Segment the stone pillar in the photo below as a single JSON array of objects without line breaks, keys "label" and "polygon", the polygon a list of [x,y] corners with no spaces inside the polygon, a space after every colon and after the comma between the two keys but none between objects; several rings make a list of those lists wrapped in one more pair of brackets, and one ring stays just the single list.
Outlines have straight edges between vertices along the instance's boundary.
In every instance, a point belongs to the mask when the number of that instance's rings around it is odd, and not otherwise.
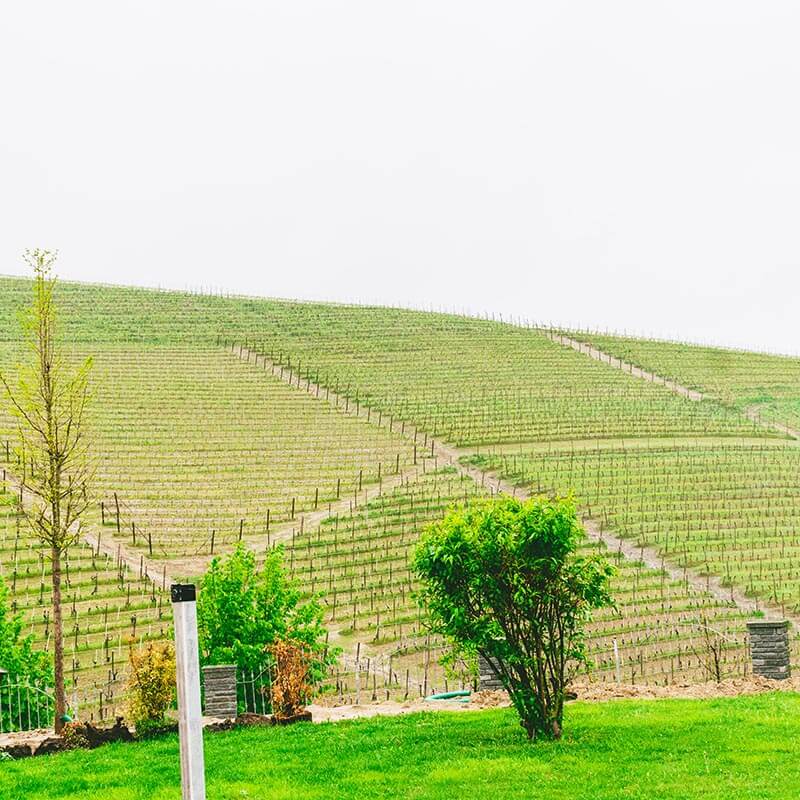
[{"label": "stone pillar", "polygon": [[490,690],[494,691],[504,689],[502,682],[489,663],[481,654],[478,655],[479,675],[478,691]]},{"label": "stone pillar", "polygon": [[234,719],[237,715],[237,682],[235,665],[215,665],[203,667],[204,684],[205,694],[204,715],[226,719]]},{"label": "stone pillar", "polygon": [[758,620],[748,622],[747,627],[750,640],[752,667],[753,674],[776,680],[788,679],[791,675],[788,621],[784,620],[776,621]]}]

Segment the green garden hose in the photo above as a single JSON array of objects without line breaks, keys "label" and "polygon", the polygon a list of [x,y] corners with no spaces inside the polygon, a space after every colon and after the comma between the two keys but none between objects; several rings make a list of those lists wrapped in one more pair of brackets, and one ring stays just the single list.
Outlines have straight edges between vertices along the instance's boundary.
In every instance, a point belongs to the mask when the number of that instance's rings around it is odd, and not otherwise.
[{"label": "green garden hose", "polygon": [[469,690],[460,690],[451,692],[439,693],[430,695],[424,698],[427,701],[449,700],[454,699],[459,699],[459,702],[469,702],[469,697],[471,693]]}]

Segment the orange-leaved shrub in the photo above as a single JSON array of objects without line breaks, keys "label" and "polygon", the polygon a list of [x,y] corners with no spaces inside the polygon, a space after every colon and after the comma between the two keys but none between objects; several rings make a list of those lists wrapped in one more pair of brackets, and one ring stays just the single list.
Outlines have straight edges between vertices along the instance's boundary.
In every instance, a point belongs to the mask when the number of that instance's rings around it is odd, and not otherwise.
[{"label": "orange-leaved shrub", "polygon": [[285,719],[296,715],[302,711],[313,689],[309,683],[309,659],[301,646],[289,640],[279,640],[269,647],[269,651],[274,661],[271,694],[273,713],[278,718]]}]

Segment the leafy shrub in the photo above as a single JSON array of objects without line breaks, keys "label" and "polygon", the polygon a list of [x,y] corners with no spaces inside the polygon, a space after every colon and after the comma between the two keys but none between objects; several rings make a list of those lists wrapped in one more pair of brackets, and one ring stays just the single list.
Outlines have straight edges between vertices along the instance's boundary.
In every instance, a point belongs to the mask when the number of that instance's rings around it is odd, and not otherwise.
[{"label": "leafy shrub", "polygon": [[312,688],[308,683],[309,666],[307,658],[302,647],[292,641],[279,641],[270,646],[269,652],[273,659],[273,676],[271,688],[272,708],[275,716],[281,718],[289,718],[301,712],[311,695]]},{"label": "leafy shrub", "polygon": [[38,682],[45,682],[52,686],[52,666],[47,653],[37,651],[33,649],[33,635],[22,636],[23,622],[21,614],[13,614],[9,605],[9,591],[2,577],[0,575],[0,666],[14,676],[25,677]]},{"label": "leafy shrub", "polygon": [[420,597],[429,610],[436,629],[453,639],[457,647],[482,654],[501,677],[530,740],[539,735],[560,739],[566,688],[579,665],[586,662],[582,629],[592,610],[612,603],[608,583],[614,569],[598,556],[582,557],[575,553],[583,534],[572,498],[540,498],[522,502],[508,496],[492,500],[480,500],[449,512],[443,520],[428,527],[416,550],[413,566],[422,583]]},{"label": "leafy shrub", "polygon": [[132,646],[129,654],[130,674],[128,684],[128,707],[130,716],[136,727],[137,735],[146,735],[150,732],[163,726],[167,719],[167,711],[174,702],[176,687],[176,666],[174,648],[168,643],[151,643],[137,650]]},{"label": "leafy shrub", "polygon": [[269,647],[280,641],[293,641],[307,654],[309,679],[314,685],[325,677],[328,665],[335,663],[338,651],[328,648],[323,620],[323,608],[317,595],[302,603],[300,589],[286,576],[282,563],[282,548],[276,547],[269,551],[261,568],[257,568],[254,553],[240,544],[227,558],[215,558],[201,582],[197,605],[201,664],[236,664],[240,669],[258,672],[269,660]]},{"label": "leafy shrub", "polygon": [[36,651],[33,647],[33,635],[22,636],[23,624],[22,615],[12,613],[9,603],[9,590],[0,576],[0,667],[10,673],[0,681],[0,726],[4,730],[15,729],[22,720],[23,728],[29,720],[34,724],[47,722],[52,713],[53,701],[50,692],[54,684],[52,663],[47,653]]}]

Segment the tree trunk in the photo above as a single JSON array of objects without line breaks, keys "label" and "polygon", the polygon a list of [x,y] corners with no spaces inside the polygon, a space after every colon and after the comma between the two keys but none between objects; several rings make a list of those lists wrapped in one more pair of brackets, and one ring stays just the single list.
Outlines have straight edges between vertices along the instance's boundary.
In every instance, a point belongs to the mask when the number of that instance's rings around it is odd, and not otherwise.
[{"label": "tree trunk", "polygon": [[52,596],[53,618],[54,656],[55,697],[55,721],[54,725],[56,733],[60,733],[64,725],[64,719],[67,709],[64,679],[63,625],[62,620],[61,585],[61,554],[59,548],[51,547],[52,565]]}]

